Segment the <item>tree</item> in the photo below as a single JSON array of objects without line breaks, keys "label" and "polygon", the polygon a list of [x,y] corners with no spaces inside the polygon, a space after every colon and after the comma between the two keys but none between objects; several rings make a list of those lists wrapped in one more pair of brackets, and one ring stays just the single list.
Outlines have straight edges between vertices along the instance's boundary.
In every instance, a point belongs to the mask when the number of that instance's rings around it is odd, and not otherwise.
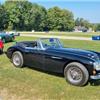
[{"label": "tree", "polygon": [[95,24],[95,27],[96,31],[100,31],[100,24]]},{"label": "tree", "polygon": [[75,21],[75,26],[79,26],[84,27],[88,29],[91,27],[91,24],[86,20],[82,18],[77,18]]},{"label": "tree", "polygon": [[0,5],[0,31],[1,31],[7,28],[8,24],[9,18],[8,14],[5,8],[3,7],[5,6]]},{"label": "tree", "polygon": [[9,1],[6,1],[4,5],[7,10],[9,14],[9,20],[10,18],[9,23],[9,29],[12,30],[12,29],[15,30],[19,30],[23,31],[21,30],[31,31],[33,29],[37,31],[40,30],[42,31],[44,26],[44,22],[43,24],[46,14],[46,9],[43,7],[36,4],[32,4],[31,2],[25,1],[13,1],[7,0]]},{"label": "tree", "polygon": [[33,29],[37,31],[43,31],[45,26],[46,18],[47,12],[45,8],[36,4],[33,4],[31,11],[33,12],[31,12],[34,20],[33,25]]},{"label": "tree", "polygon": [[52,7],[54,8],[50,8],[47,13],[47,23],[46,24],[48,25],[46,25],[49,31],[50,30],[65,31],[72,31],[74,27],[74,20],[72,12],[69,11],[64,9],[61,9],[57,7]]}]

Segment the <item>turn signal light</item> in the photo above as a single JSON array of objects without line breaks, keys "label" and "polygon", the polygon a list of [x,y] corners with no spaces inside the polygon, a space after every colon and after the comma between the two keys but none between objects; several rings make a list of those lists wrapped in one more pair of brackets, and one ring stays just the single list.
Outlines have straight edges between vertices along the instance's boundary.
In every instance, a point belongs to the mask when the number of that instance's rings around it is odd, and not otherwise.
[{"label": "turn signal light", "polygon": [[96,71],[94,69],[93,71],[93,75],[96,75]]}]

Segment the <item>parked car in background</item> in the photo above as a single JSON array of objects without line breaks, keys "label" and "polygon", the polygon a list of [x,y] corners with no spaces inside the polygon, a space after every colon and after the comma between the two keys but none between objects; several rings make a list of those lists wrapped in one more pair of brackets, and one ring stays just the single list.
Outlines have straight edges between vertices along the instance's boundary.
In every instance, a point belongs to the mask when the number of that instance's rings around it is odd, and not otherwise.
[{"label": "parked car in background", "polygon": [[4,32],[1,32],[0,35],[0,37],[3,42],[3,43],[10,42],[14,41],[15,39],[15,37],[13,33],[12,34],[8,34]]},{"label": "parked car in background", "polygon": [[15,66],[20,68],[27,65],[28,66],[35,67],[39,69],[46,70],[44,71],[49,71],[59,73],[63,73],[65,78],[70,84],[78,86],[83,86],[89,82],[91,80],[95,80],[100,79],[100,53],[98,52],[85,50],[69,48],[64,48],[58,39],[54,38],[43,38],[36,41],[29,41],[19,42],[15,45],[8,48],[7,52],[7,56],[11,61],[14,65]]},{"label": "parked car in background", "polygon": [[0,54],[4,53],[3,52],[4,45],[0,37]]},{"label": "parked car in background", "polygon": [[92,36],[92,40],[100,40],[100,35],[98,36]]},{"label": "parked car in background", "polygon": [[13,36],[20,36],[20,33],[16,31],[11,31],[6,33],[13,34],[15,35]]}]

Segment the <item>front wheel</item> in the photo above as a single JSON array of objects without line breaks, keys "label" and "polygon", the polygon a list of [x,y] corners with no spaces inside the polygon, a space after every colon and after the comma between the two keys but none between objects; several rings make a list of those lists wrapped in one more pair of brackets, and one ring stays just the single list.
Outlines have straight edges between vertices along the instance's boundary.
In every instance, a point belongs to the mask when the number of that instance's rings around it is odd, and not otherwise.
[{"label": "front wheel", "polygon": [[67,81],[71,84],[77,86],[84,86],[87,82],[88,84],[89,75],[88,71],[85,67],[85,66],[80,63],[74,62],[69,64],[65,67],[64,71],[64,75]]},{"label": "front wheel", "polygon": [[12,57],[12,61],[14,65],[15,66],[21,68],[23,67],[24,63],[23,56],[21,52],[17,51],[13,53]]}]

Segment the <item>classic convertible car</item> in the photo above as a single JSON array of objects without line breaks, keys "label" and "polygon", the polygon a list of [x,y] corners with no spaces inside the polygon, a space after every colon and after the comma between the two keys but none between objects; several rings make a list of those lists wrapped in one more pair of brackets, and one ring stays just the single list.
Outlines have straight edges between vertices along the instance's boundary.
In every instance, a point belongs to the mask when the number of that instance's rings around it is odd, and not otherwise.
[{"label": "classic convertible car", "polygon": [[42,38],[36,41],[27,41],[19,42],[15,45],[9,48],[8,47],[7,54],[8,58],[10,59],[15,66],[20,68],[24,66],[29,66],[33,67],[33,66],[39,69],[45,70],[46,71],[59,73],[63,73],[65,78],[70,84],[78,86],[83,86],[87,84],[91,79],[94,80],[100,79],[100,53],[92,51],[80,50],[81,49],[64,48],[58,39],[54,38]]}]

